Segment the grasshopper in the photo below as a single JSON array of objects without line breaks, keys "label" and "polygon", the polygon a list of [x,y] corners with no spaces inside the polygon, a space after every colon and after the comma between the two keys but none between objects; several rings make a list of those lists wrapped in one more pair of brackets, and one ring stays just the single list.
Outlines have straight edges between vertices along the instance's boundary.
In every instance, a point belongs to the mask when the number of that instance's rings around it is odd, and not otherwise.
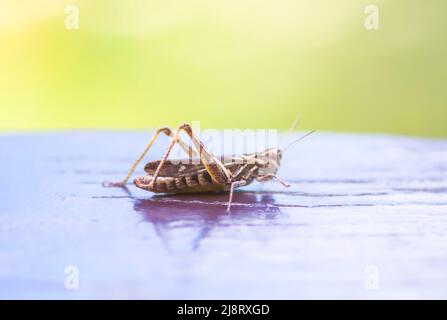
[{"label": "grasshopper", "polygon": [[[133,182],[137,187],[155,193],[173,194],[229,191],[229,198],[226,212],[230,212],[233,197],[234,189],[240,187],[245,186],[256,180],[260,182],[267,181],[274,179],[286,187],[290,186],[276,175],[279,167],[283,151],[279,148],[269,148],[263,151],[250,154],[246,154],[235,157],[222,157],[222,161],[208,150],[202,141],[197,138],[189,124],[185,123],[178,127],[174,134],[169,127],[162,127],[157,130],[142,153],[134,163],[125,178],[120,182],[113,182],[105,185],[110,186],[125,186],[136,168],[145,156],[161,132],[172,138],[166,152],[161,160],[149,162],[144,167],[146,174],[135,178]],[[179,160],[171,161],[167,159],[172,149],[177,142],[187,154],[197,156],[199,161],[189,161]],[[186,132],[192,142],[194,149],[190,148],[179,136],[182,131]],[[314,132],[311,131],[293,143]]]}]

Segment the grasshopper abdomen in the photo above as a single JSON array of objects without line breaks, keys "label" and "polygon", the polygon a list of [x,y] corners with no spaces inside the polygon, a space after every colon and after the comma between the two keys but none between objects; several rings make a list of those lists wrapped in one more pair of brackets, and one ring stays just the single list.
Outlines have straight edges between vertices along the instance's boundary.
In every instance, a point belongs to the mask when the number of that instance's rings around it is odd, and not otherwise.
[{"label": "grasshopper abdomen", "polygon": [[134,180],[134,184],[139,188],[156,193],[191,193],[209,191],[222,191],[226,189],[224,185],[213,182],[210,175],[206,171],[195,174],[186,176],[175,177],[163,176],[158,177],[154,184],[152,175],[146,175],[138,177]]}]

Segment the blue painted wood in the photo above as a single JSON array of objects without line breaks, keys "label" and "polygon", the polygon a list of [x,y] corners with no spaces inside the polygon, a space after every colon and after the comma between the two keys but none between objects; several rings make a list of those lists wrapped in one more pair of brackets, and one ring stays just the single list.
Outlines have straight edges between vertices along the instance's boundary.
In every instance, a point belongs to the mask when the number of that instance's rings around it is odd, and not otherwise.
[{"label": "blue painted wood", "polygon": [[[254,184],[237,192],[231,216],[225,213],[226,195],[195,195],[160,197],[132,187],[127,190],[101,187],[101,182],[122,177],[149,138],[148,133],[86,132],[1,135],[0,144],[0,298],[189,298],[447,298],[447,141],[375,135],[351,135],[318,133],[295,146],[284,156],[280,174],[293,185],[288,190],[274,183]],[[167,139],[161,137],[148,159],[157,159],[163,154]],[[76,270],[79,276],[79,289],[70,290],[75,282]],[[73,264],[77,269],[64,269]]]}]

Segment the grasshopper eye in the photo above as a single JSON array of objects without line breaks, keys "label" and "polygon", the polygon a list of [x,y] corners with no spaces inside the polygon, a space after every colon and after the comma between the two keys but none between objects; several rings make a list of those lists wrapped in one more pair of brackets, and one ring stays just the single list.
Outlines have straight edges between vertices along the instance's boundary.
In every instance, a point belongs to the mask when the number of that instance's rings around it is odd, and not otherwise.
[{"label": "grasshopper eye", "polygon": [[277,158],[280,159],[282,158],[282,151],[278,149],[277,152]]}]

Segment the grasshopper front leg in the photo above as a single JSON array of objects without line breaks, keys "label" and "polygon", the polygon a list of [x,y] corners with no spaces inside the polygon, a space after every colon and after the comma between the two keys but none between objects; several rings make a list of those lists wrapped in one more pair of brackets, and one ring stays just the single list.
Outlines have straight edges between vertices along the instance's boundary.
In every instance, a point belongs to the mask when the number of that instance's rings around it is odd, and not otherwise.
[{"label": "grasshopper front leg", "polygon": [[268,180],[274,179],[284,186],[288,188],[290,185],[276,175],[274,174],[268,174],[263,176],[259,176],[255,179],[260,182]]},{"label": "grasshopper front leg", "polygon": [[[275,174],[271,173],[263,175],[258,175],[256,176],[256,180],[260,182],[268,180],[274,179],[281,184],[286,187],[290,187],[290,185],[280,178]],[[257,159],[256,162],[257,166],[261,168],[266,166],[266,162],[262,160]]]}]

